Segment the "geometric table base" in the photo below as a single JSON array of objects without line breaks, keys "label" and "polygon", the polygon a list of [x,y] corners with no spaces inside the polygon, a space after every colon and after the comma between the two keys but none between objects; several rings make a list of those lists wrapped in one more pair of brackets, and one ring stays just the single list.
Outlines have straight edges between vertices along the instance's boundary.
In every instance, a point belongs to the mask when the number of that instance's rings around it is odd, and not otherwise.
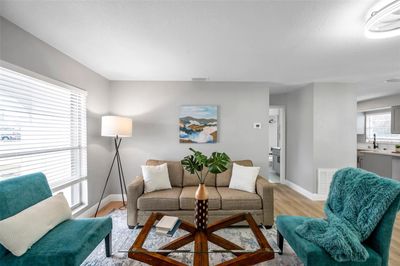
[{"label": "geometric table base", "polygon": [[[165,215],[161,213],[152,213],[138,235],[129,252],[128,257],[151,265],[172,266],[185,266],[187,265],[168,257],[168,254],[194,241],[194,266],[209,266],[209,260],[208,256],[210,252],[208,250],[208,241],[234,254],[236,257],[232,259],[216,265],[216,266],[241,265],[245,266],[252,265],[265,261],[270,260],[274,258],[274,252],[253,218],[250,213],[244,213],[235,215],[218,221],[208,226],[206,230],[201,231],[196,229],[196,227],[188,222],[182,221],[179,228],[188,232],[188,234],[184,235],[161,247],[155,252],[144,249],[143,245],[154,223],[162,218]],[[224,238],[213,233],[216,231],[228,227],[242,221],[246,221],[253,233],[260,247],[257,251],[247,252],[241,247]]]}]

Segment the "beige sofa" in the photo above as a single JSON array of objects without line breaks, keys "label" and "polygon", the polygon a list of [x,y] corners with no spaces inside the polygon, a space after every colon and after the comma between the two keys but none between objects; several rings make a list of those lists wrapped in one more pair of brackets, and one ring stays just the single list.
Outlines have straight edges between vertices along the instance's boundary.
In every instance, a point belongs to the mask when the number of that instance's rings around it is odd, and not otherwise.
[{"label": "beige sofa", "polygon": [[[167,162],[170,181],[173,189],[156,191],[148,193],[144,193],[144,182],[142,177],[136,177],[128,187],[128,226],[131,228],[138,224],[143,225],[152,212],[161,212],[168,215],[177,216],[184,220],[193,223],[195,202],[194,195],[199,183],[197,177],[184,170],[179,161],[148,160],[146,165],[158,165]],[[272,226],[274,221],[273,186],[264,177],[258,176],[256,183],[256,193],[251,193],[238,190],[230,189],[229,186],[232,170],[232,165],[228,170],[223,173],[215,175],[209,174],[205,182],[209,195],[209,223],[242,212],[250,212],[258,224],[263,224],[268,227]],[[244,166],[253,166],[251,160],[243,160],[234,162]]]}]

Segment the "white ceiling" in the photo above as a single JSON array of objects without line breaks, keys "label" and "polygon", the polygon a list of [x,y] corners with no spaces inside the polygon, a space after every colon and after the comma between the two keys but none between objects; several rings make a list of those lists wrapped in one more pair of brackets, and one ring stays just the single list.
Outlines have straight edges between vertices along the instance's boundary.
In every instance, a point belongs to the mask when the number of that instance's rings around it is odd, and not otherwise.
[{"label": "white ceiling", "polygon": [[17,1],[1,0],[0,5],[0,14],[7,19],[107,78],[111,80],[189,80],[193,77],[207,77],[212,81],[264,81],[273,83],[272,92],[277,93],[296,88],[300,84],[318,81],[355,82],[359,85],[358,94],[360,100],[400,92],[400,83],[389,84],[383,81],[389,78],[400,77],[400,37],[388,39],[368,39],[364,37],[363,27],[367,11],[377,0],[239,1],[44,1]]}]

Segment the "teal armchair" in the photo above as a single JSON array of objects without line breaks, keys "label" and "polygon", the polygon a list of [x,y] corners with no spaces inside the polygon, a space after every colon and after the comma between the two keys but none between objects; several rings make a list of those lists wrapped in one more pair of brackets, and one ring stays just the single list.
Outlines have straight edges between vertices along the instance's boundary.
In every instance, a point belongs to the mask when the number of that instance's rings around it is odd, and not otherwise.
[{"label": "teal armchair", "polygon": [[358,266],[387,266],[389,259],[389,252],[392,232],[397,212],[400,206],[400,196],[398,196],[392,203],[379,223],[371,235],[363,244],[366,248],[369,254],[369,258],[364,262],[338,262],[332,258],[327,252],[315,244],[299,236],[295,231],[296,227],[302,224],[306,220],[311,218],[296,216],[288,216],[284,215],[278,216],[276,220],[277,231],[277,241],[282,255],[283,249],[283,242],[285,238],[297,255],[306,266],[314,266],[318,265],[333,266]]},{"label": "teal armchair", "polygon": [[[107,257],[111,256],[111,241],[112,221],[110,217],[98,218],[72,219],[64,222],[55,227],[37,242],[23,255],[19,257],[15,256],[0,244],[0,266],[28,265],[32,266],[49,265],[80,265],[101,241],[105,239]],[[10,217],[27,208],[47,198],[52,196],[52,194],[46,178],[42,173],[34,173],[36,174],[27,175],[0,181],[0,220]]]}]

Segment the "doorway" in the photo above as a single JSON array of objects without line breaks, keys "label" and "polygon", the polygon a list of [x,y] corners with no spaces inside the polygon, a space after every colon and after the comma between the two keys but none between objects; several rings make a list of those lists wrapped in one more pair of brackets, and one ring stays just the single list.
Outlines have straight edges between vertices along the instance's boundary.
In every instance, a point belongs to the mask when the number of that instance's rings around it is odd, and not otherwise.
[{"label": "doorway", "polygon": [[268,178],[270,182],[275,183],[284,183],[285,181],[285,142],[286,137],[285,134],[285,106],[270,106],[269,113],[268,121],[269,129],[269,137],[268,160]]}]

